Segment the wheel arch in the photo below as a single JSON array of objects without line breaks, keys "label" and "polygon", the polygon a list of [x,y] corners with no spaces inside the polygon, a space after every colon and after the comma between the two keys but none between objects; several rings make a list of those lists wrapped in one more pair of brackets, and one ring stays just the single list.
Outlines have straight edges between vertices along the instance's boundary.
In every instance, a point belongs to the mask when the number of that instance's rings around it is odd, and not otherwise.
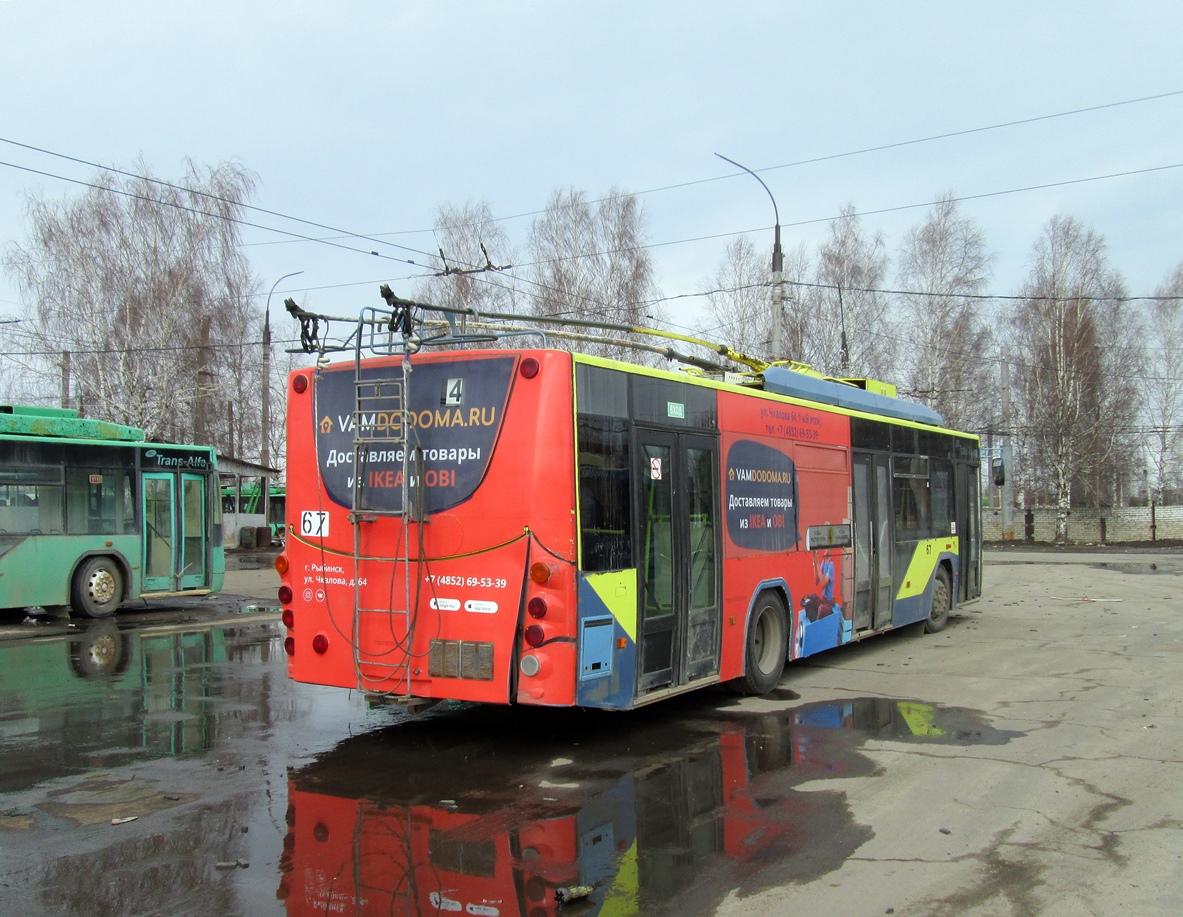
[{"label": "wheel arch", "polygon": [[133,592],[132,566],[123,552],[113,548],[95,549],[84,552],[76,559],[71,569],[68,582],[72,587],[79,570],[90,560],[97,557],[111,559],[118,567],[123,579],[121,600],[125,601],[132,598],[138,597],[138,592]]},{"label": "wheel arch", "polygon": [[762,581],[757,584],[750,595],[745,612],[743,633],[744,647],[747,643],[753,612],[761,596],[766,592],[772,592],[777,595],[784,604],[788,628],[786,661],[791,660],[794,635],[794,621],[792,593],[787,581],[782,577],[774,577]]}]

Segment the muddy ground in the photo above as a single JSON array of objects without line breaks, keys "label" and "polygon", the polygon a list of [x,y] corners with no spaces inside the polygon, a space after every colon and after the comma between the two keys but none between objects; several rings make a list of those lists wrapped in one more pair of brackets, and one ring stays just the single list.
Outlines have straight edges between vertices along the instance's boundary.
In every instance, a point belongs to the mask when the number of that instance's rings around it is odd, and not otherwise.
[{"label": "muddy ground", "polygon": [[442,705],[416,717],[366,707],[356,693],[291,684],[287,678],[267,559],[235,558],[223,598],[186,605],[132,607],[98,626],[0,620],[0,913],[19,915],[467,913],[479,915],[604,914],[1170,914],[1183,893],[1182,720],[1183,555],[1176,553],[988,551],[985,599],[958,612],[941,635],[898,631],[791,666],[774,695],[752,700],[716,688],[629,714]]}]

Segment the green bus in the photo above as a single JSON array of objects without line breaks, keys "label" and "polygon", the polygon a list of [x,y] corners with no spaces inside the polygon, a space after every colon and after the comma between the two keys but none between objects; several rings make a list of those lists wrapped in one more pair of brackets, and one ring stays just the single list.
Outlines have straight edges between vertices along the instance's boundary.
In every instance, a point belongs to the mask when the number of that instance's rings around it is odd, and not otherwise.
[{"label": "green bus", "polygon": [[222,490],[222,512],[227,515],[239,514],[259,517],[260,521],[265,518],[266,527],[270,530],[272,541],[283,542],[285,531],[286,494],[284,483],[270,483],[267,489],[268,493],[265,516],[262,506],[262,483],[258,480],[250,480],[237,487],[223,483]]},{"label": "green bus", "polygon": [[128,600],[216,592],[222,588],[225,566],[216,453],[212,447],[146,442],[143,429],[82,418],[74,410],[0,405],[0,608],[69,606],[76,615],[89,618],[106,617]]}]

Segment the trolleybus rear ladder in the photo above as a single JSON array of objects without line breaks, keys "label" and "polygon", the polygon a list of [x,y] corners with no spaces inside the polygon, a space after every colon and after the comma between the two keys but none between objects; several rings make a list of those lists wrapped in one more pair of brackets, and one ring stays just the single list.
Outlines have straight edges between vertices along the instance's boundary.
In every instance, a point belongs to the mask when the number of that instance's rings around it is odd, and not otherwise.
[{"label": "trolleybus rear ladder", "polygon": [[[407,367],[390,367],[398,375],[362,378],[360,351],[355,364],[354,449],[354,479],[350,520],[353,530],[354,589],[353,658],[359,690],[384,694],[410,694],[411,659],[413,616],[411,612],[412,569],[409,539],[409,523],[415,519],[410,503],[411,459],[407,445],[406,395]],[[363,556],[361,528],[379,517],[396,517],[402,520],[401,543],[393,548],[392,556],[379,558],[390,561],[392,580],[397,580],[399,566],[403,571],[404,593],[400,607],[368,608],[362,606],[362,559],[373,559],[374,547]],[[366,465],[370,451],[397,449],[402,452],[401,500],[397,509],[371,505],[377,501],[367,500]],[[382,672],[386,675],[363,674],[362,618],[373,615],[405,617],[405,642],[386,659],[371,657],[363,661],[369,673]],[[380,594],[371,588],[370,595]]]}]

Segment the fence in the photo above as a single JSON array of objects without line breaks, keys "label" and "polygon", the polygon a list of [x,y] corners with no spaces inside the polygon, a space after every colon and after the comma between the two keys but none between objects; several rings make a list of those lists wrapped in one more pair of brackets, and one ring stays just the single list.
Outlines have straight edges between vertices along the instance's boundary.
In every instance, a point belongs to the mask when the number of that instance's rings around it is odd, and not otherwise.
[{"label": "fence", "polygon": [[[1156,507],[1112,507],[1099,510],[1088,508],[1075,508],[1068,514],[1067,541],[1075,543],[1115,543],[1183,540],[1183,506],[1160,506]],[[1019,541],[1050,542],[1055,541],[1056,509],[1049,506],[1027,510],[1015,509],[1014,514],[1014,540]],[[982,520],[983,537],[987,541],[1003,541],[1002,512],[998,509],[984,509]]]}]

